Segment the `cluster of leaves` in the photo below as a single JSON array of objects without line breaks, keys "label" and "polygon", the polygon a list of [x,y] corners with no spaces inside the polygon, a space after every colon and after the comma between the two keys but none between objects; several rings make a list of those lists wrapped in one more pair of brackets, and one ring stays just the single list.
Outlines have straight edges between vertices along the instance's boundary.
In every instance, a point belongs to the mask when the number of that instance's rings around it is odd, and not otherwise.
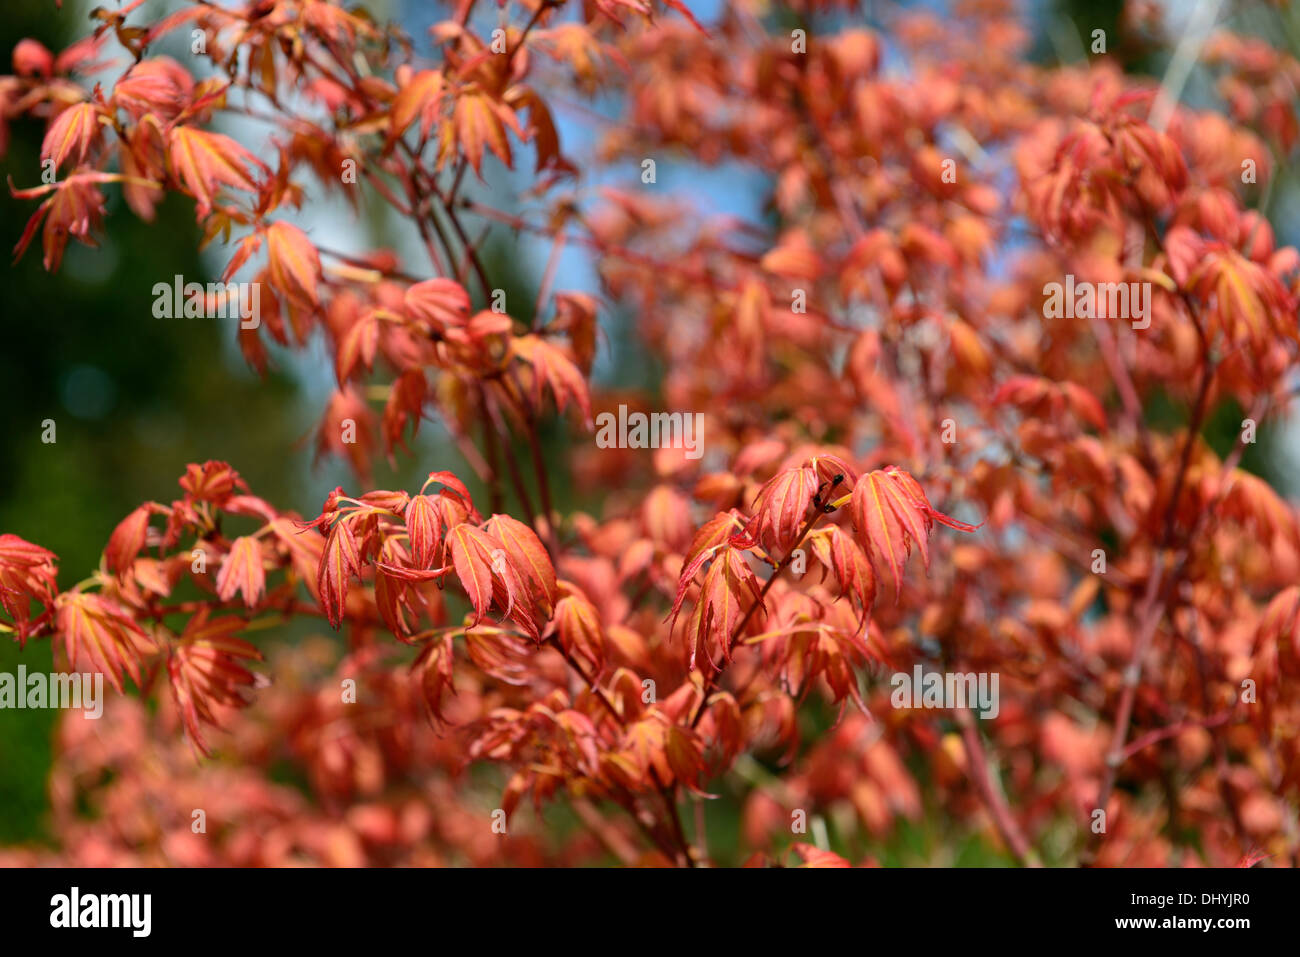
[{"label": "cluster of leaves", "polygon": [[[95,33],[57,56],[25,40],[0,85],[0,126],[30,115],[48,124],[41,155],[62,177],[16,195],[40,200],[17,252],[42,232],[46,268],[57,270],[68,238],[93,243],[111,186],[146,220],[169,191],[191,196],[206,238],[231,249],[225,275],[263,283],[263,325],[237,333],[247,362],[265,371],[271,347],[329,343],[337,382],[316,434],[319,453],[345,457],[366,489],[375,452],[396,456],[426,416],[442,421],[491,499],[486,520],[460,477],[435,470],[419,491],[333,492],[310,522],[253,496],[228,464],[190,465],[178,501],[142,505],[114,530],[95,575],[60,591],[53,554],[12,534],[0,537],[0,601],[17,641],[57,636],[66,666],[86,665],[151,692],[164,661],[171,692],[154,718],[125,697],[109,713],[127,732],[95,743],[66,722],[55,806],[65,852],[86,862],[573,863],[605,851],[625,861],[698,864],[710,858],[702,816],[688,838],[680,801],[743,793],[744,838],[760,863],[789,845],[791,814],[824,815],[860,857],[928,803],[1018,858],[1163,865],[1299,855],[1300,721],[1300,521],[1292,504],[1200,435],[1216,408],[1235,402],[1255,423],[1286,415],[1300,358],[1300,256],[1276,241],[1240,172],[1249,158],[1264,182],[1296,152],[1296,60],[1228,33],[1206,49],[1232,114],[1153,105],[1161,91],[1108,62],[1038,67],[1009,2],[959,3],[960,29],[927,13],[893,12],[881,32],[852,25],[851,2],[791,2],[807,38],[801,47],[764,3],[735,0],[706,28],[676,2],[533,0],[525,25],[477,26],[472,0],[430,30],[439,59],[427,63],[398,29],[324,0],[194,3],[152,25],[137,22],[138,0],[98,16]],[[579,490],[611,489],[598,514],[554,510],[540,427],[650,398],[592,386],[599,318],[609,303],[635,313],[641,343],[663,362],[662,405],[703,414],[708,455],[598,448],[586,433],[568,443],[563,464]],[[473,234],[504,228],[592,251],[606,300],[543,283],[532,324],[490,307],[496,288]],[[655,188],[591,189],[585,177],[603,166],[635,179],[646,156],[746,167],[767,182],[765,226],[717,216]],[[408,271],[389,250],[354,257],[322,248],[293,222],[310,186],[393,209],[418,232],[433,278]],[[881,667],[999,673],[999,715],[978,725],[967,710],[897,710]],[[332,677],[296,652],[284,667],[321,683],[263,687],[254,630],[311,615],[346,629],[351,649]],[[1044,311],[1045,285],[1065,278],[1151,284],[1150,326]],[[551,110],[570,95],[619,106],[587,166],[564,156]],[[582,823],[570,842],[497,838],[487,816],[561,801]],[[463,192],[467,172],[514,165],[523,148],[537,157],[522,212],[500,210]],[[175,726],[205,753],[217,724],[235,763],[179,768]],[[272,122],[264,155],[211,128],[224,114]],[[221,840],[200,843],[177,831],[192,807],[219,807]],[[75,819],[73,790],[124,821],[111,839]],[[319,808],[266,778],[286,758],[304,771]],[[482,794],[466,768],[485,761],[509,768],[504,794]],[[156,49],[193,32],[206,40],[191,70]],[[979,527],[949,518],[931,498],[988,519]],[[798,844],[806,864],[843,864],[839,856]],[[519,442],[532,455],[534,493],[514,452]],[[354,704],[338,703],[343,678],[364,686]],[[1171,424],[1148,414],[1157,400],[1180,411]],[[184,782],[169,794],[156,775],[161,766]],[[908,571],[915,550],[931,577]]]}]

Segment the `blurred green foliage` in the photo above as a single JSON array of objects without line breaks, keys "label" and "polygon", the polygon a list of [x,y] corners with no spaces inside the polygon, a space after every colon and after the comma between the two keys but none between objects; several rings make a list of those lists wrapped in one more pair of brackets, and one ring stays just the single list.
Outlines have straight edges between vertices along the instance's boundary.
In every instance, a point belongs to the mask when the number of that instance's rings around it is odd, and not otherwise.
[{"label": "blurred green foliage", "polygon": [[[191,201],[171,196],[152,225],[137,220],[111,188],[105,238],[97,250],[70,243],[60,272],[49,275],[42,266],[39,235],[21,262],[3,269],[3,344],[0,348],[0,403],[4,436],[0,444],[0,529],[42,544],[60,556],[60,587],[69,587],[98,565],[102,548],[116,523],[145,498],[171,501],[179,492],[176,481],[187,462],[224,457],[237,465],[256,490],[268,498],[284,498],[292,487],[289,450],[298,439],[291,380],[278,374],[257,382],[233,350],[233,327],[218,320],[162,320],[152,316],[152,285],[178,274],[207,281],[196,251],[199,239]],[[54,711],[0,710],[0,843],[41,837]],[[11,4],[0,24],[0,47],[5,58],[21,37],[34,37],[56,52],[85,31],[86,23],[51,4]],[[21,188],[39,184],[42,124],[25,119],[16,123],[0,172]],[[21,653],[13,642],[0,643],[0,671],[50,669],[52,656],[48,640],[39,640]],[[0,244],[12,250],[37,203],[12,199],[7,190],[0,194]],[[42,443],[43,420],[55,422],[56,442]]]}]

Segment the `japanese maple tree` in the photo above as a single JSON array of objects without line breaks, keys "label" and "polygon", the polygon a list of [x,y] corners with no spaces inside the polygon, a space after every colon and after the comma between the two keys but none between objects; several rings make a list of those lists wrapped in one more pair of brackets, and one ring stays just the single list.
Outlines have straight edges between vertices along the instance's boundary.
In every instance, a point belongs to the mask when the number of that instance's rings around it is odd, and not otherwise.
[{"label": "japanese maple tree", "polygon": [[[223,281],[259,284],[261,322],[228,324],[248,364],[263,373],[278,352],[327,343],[336,384],[314,435],[318,453],[347,460],[355,478],[316,507],[258,498],[232,461],[189,464],[173,500],[146,501],[106,533],[102,562],[75,585],[37,540],[0,535],[0,629],[21,643],[52,640],[61,669],[101,672],[115,690],[103,736],[75,715],[62,720],[50,791],[59,852],[7,851],[6,862],[237,864],[623,863],[868,863],[900,825],[932,814],[1023,864],[1177,865],[1294,862],[1300,851],[1300,521],[1282,492],[1239,466],[1246,444],[1293,409],[1300,358],[1300,258],[1255,207],[1279,168],[1296,160],[1300,62],[1258,38],[1218,30],[1199,51],[1222,100],[1193,109],[1166,83],[1125,73],[1106,54],[1059,66],[1034,63],[1015,3],[957,2],[951,18],[891,7],[870,25],[850,0],[732,1],[707,18],[677,0],[457,0],[420,43],[356,5],[316,0],[186,3],[157,20],[136,0],[96,8],[89,36],[58,53],[23,40],[0,84],[0,147],[12,122],[43,122],[43,181],[10,185],[34,209],[17,248],[57,272],[69,240],[94,245],[113,194],[146,221],[170,192],[189,196],[206,244],[226,256]],[[385,206],[416,232],[423,257],[330,250],[313,236],[310,203],[334,194],[361,214]],[[598,446],[593,422],[620,405],[702,416],[703,455]],[[898,708],[890,674],[997,673],[997,716],[962,707]],[[656,183],[656,162],[744,172],[763,189],[757,221],[716,213],[701,189]],[[504,263],[485,254],[489,238],[538,236],[550,250],[535,310],[501,308]],[[375,489],[373,458],[405,458],[422,421],[439,422],[457,448],[418,488]],[[614,314],[630,316],[637,348],[663,372],[651,390],[592,375]],[[1048,306],[1049,285],[1147,284],[1147,315]],[[705,815],[712,800],[740,808],[739,852],[718,852]],[[589,255],[600,289],[556,289],[565,249]],[[1230,408],[1244,409],[1240,440],[1216,452],[1205,424]],[[279,626],[300,618],[347,639],[270,643]],[[517,825],[523,802],[570,811],[566,826]],[[1129,3],[1123,29],[1161,43],[1149,3]],[[596,147],[565,151],[574,124],[592,126]],[[557,509],[560,482],[585,505]]]}]

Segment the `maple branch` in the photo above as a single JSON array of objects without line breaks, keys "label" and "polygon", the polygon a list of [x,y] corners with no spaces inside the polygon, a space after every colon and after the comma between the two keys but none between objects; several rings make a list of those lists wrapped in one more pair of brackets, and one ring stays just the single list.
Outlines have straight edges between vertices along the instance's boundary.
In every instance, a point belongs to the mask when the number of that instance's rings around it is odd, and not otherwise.
[{"label": "maple branch", "polygon": [[698,849],[703,860],[708,861],[709,857],[706,824],[703,800],[696,795],[694,802],[695,829]]},{"label": "maple branch", "polygon": [[413,184],[408,182],[407,187],[410,198],[411,204],[415,211],[413,217],[429,258],[436,272],[441,276],[450,275],[448,269],[443,263],[435,247],[426,222],[425,212],[428,211],[428,218],[433,221],[434,226],[445,249],[448,249],[446,238],[442,231],[441,227],[428,209],[426,201],[420,197]]},{"label": "maple branch", "polygon": [[992,770],[988,757],[969,709],[959,708],[954,710],[955,717],[960,728],[970,762],[969,775],[986,806],[1002,839],[1021,865],[1033,868],[1042,867],[1041,862],[1011,813],[1009,806]]},{"label": "maple branch", "polygon": [[492,478],[489,484],[490,507],[494,513],[501,512],[503,505],[503,492],[499,478],[499,466],[498,437],[490,421],[485,416],[482,422],[483,437],[488,466],[491,470]]},{"label": "maple branch", "polygon": [[[728,641],[728,657],[733,653],[745,628],[757,609],[763,604],[766,597],[780,575],[791,562],[794,553],[798,551],[809,534],[825,513],[818,504],[819,499],[814,499],[814,513],[806,523],[798,539],[785,558],[765,583],[757,598],[751,605],[731,635]],[[697,727],[706,707],[708,695],[725,668],[725,661],[722,667],[707,676],[703,684],[700,702],[689,726],[693,729]]]},{"label": "maple branch", "polygon": [[658,781],[658,774],[654,771],[654,775],[661,796],[669,812],[669,816],[675,839],[679,845],[688,867],[693,869],[697,866],[691,846],[685,834],[676,800],[676,787],[671,790]]},{"label": "maple branch", "polygon": [[[470,438],[458,428],[449,427],[448,430],[462,455],[482,481],[488,486],[490,495],[499,497],[501,492],[500,487],[499,472],[496,462],[490,459],[486,459],[480,454]],[[490,435],[490,428],[486,416],[482,421],[486,435]],[[495,507],[493,511],[500,511],[500,507]]]},{"label": "maple branch", "polygon": [[[500,381],[502,394],[525,425],[531,459],[535,471],[545,526],[545,533],[552,558],[559,558],[559,547],[554,525],[554,513],[548,476],[542,451],[536,416],[523,397],[523,388],[516,379],[507,379],[503,377]],[[520,394],[515,394],[516,388]]]},{"label": "maple branch", "polygon": [[1208,729],[1218,727],[1227,723],[1231,720],[1235,712],[1235,708],[1204,718],[1185,719],[1176,723],[1152,730],[1134,739],[1126,747],[1123,754],[1125,761],[1150,746],[1194,728]]},{"label": "maple branch", "polygon": [[676,858],[678,850],[674,838],[669,829],[665,827],[662,821],[657,820],[649,809],[639,810],[634,798],[624,794],[610,793],[610,798],[627,812],[650,843],[667,858]]},{"label": "maple branch", "polygon": [[455,22],[462,27],[466,26],[476,2],[476,0],[460,0],[455,18]]},{"label": "maple branch", "polygon": [[[1189,466],[1192,447],[1199,434],[1206,412],[1209,390],[1215,370],[1207,355],[1198,390],[1192,419],[1189,424],[1187,436],[1183,444],[1173,490],[1166,510],[1159,548],[1167,547],[1172,539],[1174,521]],[[1198,332],[1201,327],[1197,324]]]},{"label": "maple branch", "polygon": [[382,179],[369,169],[369,164],[361,163],[361,170],[362,174],[375,190],[395,209],[404,217],[411,218],[415,216],[414,210],[400,199]]},{"label": "maple branch", "polygon": [[511,433],[500,412],[496,407],[494,398],[487,395],[486,390],[480,388],[480,395],[484,411],[488,414],[501,439],[500,446],[505,458],[512,484],[531,525],[536,526],[537,513],[528,494],[511,440]]},{"label": "maple branch", "polygon": [[533,464],[537,479],[546,533],[553,557],[559,558],[559,547],[554,522],[555,513],[553,507],[547,471],[542,453],[536,418],[531,413],[526,417],[528,440]]},{"label": "maple branch", "polygon": [[624,834],[602,815],[596,807],[586,798],[574,797],[569,802],[575,813],[592,832],[606,849],[625,865],[635,865],[639,857],[639,851]]},{"label": "maple branch", "polygon": [[[692,868],[696,866],[690,845],[685,836],[675,798],[675,785],[672,792],[661,780],[656,769],[651,767],[651,776],[668,812],[675,840],[682,855],[688,866]],[[546,643],[552,646],[561,656],[566,663],[583,681],[592,694],[599,700],[621,728],[626,728],[626,720],[600,688],[593,677],[589,677],[585,670],[573,656],[563,646],[556,635],[552,635]]]},{"label": "maple branch", "polygon": [[[478,253],[475,243],[471,242],[455,211],[456,204],[452,196],[443,193],[435,182],[429,181],[428,186],[432,195],[437,198],[454,231],[462,245],[462,251],[474,268],[486,302],[492,299],[492,285],[488,279],[486,270]],[[453,185],[453,190],[459,187],[460,175],[458,174]]]},{"label": "maple branch", "polygon": [[554,281],[555,275],[558,268],[560,257],[564,247],[566,234],[561,230],[555,237],[542,278],[534,308],[533,327],[534,332],[540,331],[542,324],[541,319],[544,305]]},{"label": "maple branch", "polygon": [[[1105,812],[1114,786],[1119,767],[1123,761],[1125,745],[1141,673],[1141,664],[1164,610],[1156,602],[1163,579],[1165,558],[1162,548],[1157,552],[1142,604],[1143,612],[1129,662],[1123,674],[1123,686],[1118,710],[1110,744],[1106,757],[1106,766],[1094,807]],[[1083,855],[1085,863],[1091,863],[1095,858],[1095,846]],[[1101,839],[1099,834],[1094,844]]]},{"label": "maple branch", "polygon": [[564,647],[556,636],[552,635],[544,644],[549,644],[558,652],[566,663],[583,681],[591,692],[602,704],[620,727],[625,726],[625,719],[597,684],[594,678],[588,676],[586,672],[577,661]]},{"label": "maple branch", "polygon": [[[1229,480],[1236,469],[1246,449],[1244,434],[1239,434],[1232,450],[1221,464],[1220,471],[1221,479],[1213,497],[1207,507],[1198,511],[1193,518],[1192,525],[1188,532],[1189,540],[1194,537],[1206,515],[1213,514],[1231,487]],[[1258,396],[1246,416],[1258,422],[1263,418],[1269,404],[1267,396]]]},{"label": "maple branch", "polygon": [[519,50],[523,48],[529,34],[546,12],[553,8],[557,8],[563,5],[564,0],[542,0],[524,28],[519,39],[507,56],[507,62],[504,73],[509,75],[515,57]]},{"label": "maple branch", "polygon": [[[1228,809],[1238,840],[1245,846],[1249,844],[1250,838],[1243,821],[1240,807],[1231,786],[1226,749],[1220,735],[1210,735],[1215,758],[1215,766],[1221,798]],[[1208,709],[1211,704],[1207,672],[1208,668],[1205,656],[1197,611],[1192,609],[1190,631],[1197,664],[1197,674],[1203,707]],[[1234,709],[1240,699],[1234,699]]]},{"label": "maple branch", "polygon": [[465,173],[468,168],[468,160],[462,154],[457,166],[450,189],[446,192],[445,201],[449,204],[454,204],[456,197],[458,193]]},{"label": "maple branch", "polygon": [[[1155,548],[1153,566],[1141,607],[1139,632],[1123,675],[1123,684],[1118,711],[1095,808],[1105,812],[1120,768],[1125,759],[1125,747],[1145,658],[1167,603],[1158,603],[1166,561],[1165,552],[1172,540],[1177,511],[1190,462],[1192,446],[1199,434],[1207,409],[1209,390],[1216,369],[1210,359],[1205,333],[1190,303],[1183,297],[1203,347],[1203,367],[1193,412],[1181,451],[1173,488],[1165,513],[1161,536]],[[1173,571],[1166,590],[1171,601],[1174,596],[1181,573],[1186,566],[1188,555],[1185,547],[1180,562]],[[1095,859],[1102,834],[1095,834],[1090,849],[1084,853],[1084,863],[1091,864]]]},{"label": "maple branch", "polygon": [[1126,416],[1138,439],[1143,463],[1150,472],[1155,470],[1155,459],[1152,451],[1150,437],[1142,412],[1141,402],[1128,368],[1121,359],[1115,338],[1111,336],[1109,328],[1099,318],[1091,317],[1090,324],[1104,362],[1116,384]]}]

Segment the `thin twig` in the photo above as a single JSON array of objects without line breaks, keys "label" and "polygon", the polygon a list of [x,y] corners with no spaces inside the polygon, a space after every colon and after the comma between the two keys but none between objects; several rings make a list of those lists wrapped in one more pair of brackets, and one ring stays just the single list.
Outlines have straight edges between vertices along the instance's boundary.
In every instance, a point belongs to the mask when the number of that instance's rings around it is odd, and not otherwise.
[{"label": "thin twig", "polygon": [[985,804],[1003,841],[1022,866],[1041,867],[1041,862],[1011,813],[1004,794],[996,780],[969,708],[958,708],[953,712],[961,730],[968,758],[968,773]]},{"label": "thin twig", "polygon": [[[790,564],[793,557],[824,514],[814,501],[815,512],[806,523],[803,530],[795,544],[782,562],[778,565],[728,639],[728,659],[734,651],[746,627],[758,608],[763,605],[766,597],[785,568]],[[709,693],[723,672],[722,668],[710,673],[705,679],[699,704],[690,726],[693,729],[697,727],[704,713]]]}]

